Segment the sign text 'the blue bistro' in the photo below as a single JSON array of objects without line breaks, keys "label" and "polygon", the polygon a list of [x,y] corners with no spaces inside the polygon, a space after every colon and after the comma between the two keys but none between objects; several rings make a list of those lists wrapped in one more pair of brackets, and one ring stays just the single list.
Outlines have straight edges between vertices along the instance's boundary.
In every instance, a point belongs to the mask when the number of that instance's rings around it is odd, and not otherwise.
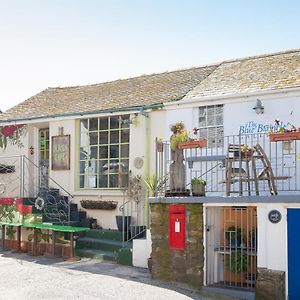
[{"label": "sign text 'the blue bistro'", "polygon": [[239,134],[247,134],[262,133],[266,133],[270,131],[275,132],[277,132],[277,129],[280,127],[286,128],[287,127],[289,123],[283,124],[285,123],[281,122],[277,125],[273,124],[263,124],[257,123],[253,121],[250,121],[245,124],[246,125],[241,125],[239,129]]}]

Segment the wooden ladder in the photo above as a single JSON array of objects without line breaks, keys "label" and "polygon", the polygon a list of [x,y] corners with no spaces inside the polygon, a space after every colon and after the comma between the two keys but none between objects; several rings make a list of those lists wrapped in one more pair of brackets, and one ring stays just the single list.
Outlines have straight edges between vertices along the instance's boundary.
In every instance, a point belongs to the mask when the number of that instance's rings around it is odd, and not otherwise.
[{"label": "wooden ladder", "polygon": [[[259,195],[259,186],[258,182],[263,180],[267,180],[269,188],[271,195],[277,195],[277,190],[274,177],[273,171],[269,160],[262,147],[258,144],[254,146],[251,153],[247,155],[243,155],[241,150],[245,145],[228,144],[228,149],[227,156],[225,160],[225,176],[226,192],[226,196],[229,196],[233,193],[237,193],[241,196],[243,196],[243,183],[246,183],[246,189],[249,197],[251,194],[251,181],[254,181],[255,193],[257,195]],[[259,174],[257,174],[257,162],[259,159],[262,162],[263,168]],[[236,190],[232,189],[233,185],[238,182],[240,187]],[[250,170],[252,167],[252,176],[251,178]]]}]

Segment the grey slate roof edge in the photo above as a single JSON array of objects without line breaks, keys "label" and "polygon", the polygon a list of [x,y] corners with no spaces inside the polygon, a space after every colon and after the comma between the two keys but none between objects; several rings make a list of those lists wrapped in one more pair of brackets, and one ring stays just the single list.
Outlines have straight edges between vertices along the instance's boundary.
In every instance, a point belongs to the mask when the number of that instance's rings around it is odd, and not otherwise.
[{"label": "grey slate roof edge", "polygon": [[0,124],[5,123],[11,122],[26,121],[41,119],[55,118],[66,117],[71,117],[89,115],[105,113],[123,112],[130,111],[137,111],[141,109],[159,109],[164,107],[163,103],[158,103],[154,104],[137,106],[123,107],[124,108],[108,109],[91,111],[83,112],[73,112],[62,114],[45,115],[22,118],[10,119],[6,119],[0,120]]}]

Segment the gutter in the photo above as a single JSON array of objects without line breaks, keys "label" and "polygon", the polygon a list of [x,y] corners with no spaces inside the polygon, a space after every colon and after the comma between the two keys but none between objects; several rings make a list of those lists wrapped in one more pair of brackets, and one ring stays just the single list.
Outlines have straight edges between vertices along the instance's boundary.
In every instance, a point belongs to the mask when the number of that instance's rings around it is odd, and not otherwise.
[{"label": "gutter", "polygon": [[83,116],[88,115],[106,113],[126,112],[134,110],[140,111],[138,110],[158,109],[163,108],[165,104],[161,103],[157,103],[157,104],[144,105],[127,107],[122,108],[118,108],[99,110],[92,111],[86,112],[79,112],[75,113],[75,112],[59,114],[42,116],[24,118],[6,119],[0,120],[0,124],[2,123],[9,122],[28,121],[35,120],[52,118],[67,117]]}]

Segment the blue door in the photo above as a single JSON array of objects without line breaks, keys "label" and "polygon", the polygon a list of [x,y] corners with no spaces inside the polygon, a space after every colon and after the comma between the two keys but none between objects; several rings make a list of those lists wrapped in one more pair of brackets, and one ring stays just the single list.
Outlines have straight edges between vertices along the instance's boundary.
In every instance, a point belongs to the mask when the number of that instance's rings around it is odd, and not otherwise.
[{"label": "blue door", "polygon": [[288,288],[289,300],[300,300],[300,286],[299,282],[300,276],[300,209],[288,209],[287,222],[288,220]]}]

